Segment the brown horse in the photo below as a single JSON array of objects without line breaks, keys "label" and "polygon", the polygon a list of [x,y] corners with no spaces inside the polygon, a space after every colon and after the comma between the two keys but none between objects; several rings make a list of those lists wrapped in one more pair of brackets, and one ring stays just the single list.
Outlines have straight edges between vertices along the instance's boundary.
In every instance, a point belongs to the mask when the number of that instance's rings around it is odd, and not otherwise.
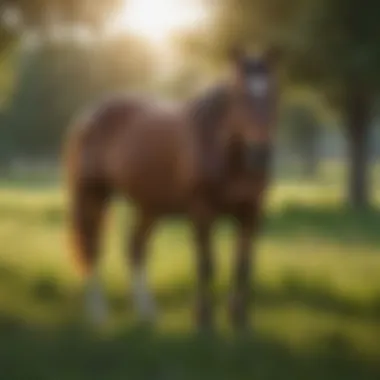
[{"label": "brown horse", "polygon": [[170,107],[136,96],[126,96],[109,100],[82,117],[71,131],[68,141],[67,161],[70,189],[72,230],[75,238],[77,257],[88,281],[87,304],[92,317],[101,322],[105,319],[107,309],[96,272],[101,225],[108,202],[115,193],[130,199],[136,207],[137,217],[129,240],[128,255],[132,272],[132,288],[133,298],[140,316],[148,319],[154,316],[154,302],[148,291],[145,278],[146,246],[149,234],[158,218],[181,212],[189,217],[195,233],[198,283],[196,317],[199,327],[212,326],[213,308],[211,286],[213,275],[211,240],[213,223],[219,216],[231,215],[238,224],[238,241],[233,272],[233,286],[229,311],[232,323],[237,327],[245,325],[247,315],[253,238],[258,230],[264,195],[268,184],[270,159],[277,112],[277,82],[275,72],[276,55],[268,52],[251,56],[243,52],[235,51],[230,58],[231,73],[226,82],[207,91],[181,108]]}]

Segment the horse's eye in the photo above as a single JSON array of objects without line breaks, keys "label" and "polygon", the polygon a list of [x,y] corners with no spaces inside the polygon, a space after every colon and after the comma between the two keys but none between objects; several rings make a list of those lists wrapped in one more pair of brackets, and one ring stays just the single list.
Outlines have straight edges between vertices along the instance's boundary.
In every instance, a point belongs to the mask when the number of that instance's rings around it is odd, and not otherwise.
[{"label": "horse's eye", "polygon": [[248,87],[249,91],[253,96],[258,97],[262,97],[266,95],[269,89],[269,85],[267,76],[262,74],[252,75],[248,80]]}]

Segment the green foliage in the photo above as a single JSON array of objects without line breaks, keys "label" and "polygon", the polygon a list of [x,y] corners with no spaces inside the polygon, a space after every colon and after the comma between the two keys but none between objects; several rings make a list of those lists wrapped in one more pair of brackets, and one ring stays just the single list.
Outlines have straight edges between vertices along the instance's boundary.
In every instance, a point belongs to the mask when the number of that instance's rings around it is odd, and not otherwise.
[{"label": "green foliage", "polygon": [[[104,1],[100,0],[87,1],[67,0],[8,0],[2,4],[1,12],[10,6],[19,11],[22,23],[11,33],[6,27],[6,19],[0,19],[0,55],[11,42],[32,28],[41,32],[38,36],[41,41],[49,30],[42,31],[51,21],[51,16],[62,26],[70,28],[78,24],[89,28],[93,36],[99,36],[99,40],[91,45],[81,44],[77,41],[53,42],[45,41],[43,45],[31,51],[22,51],[16,56],[17,63],[13,68],[16,76],[11,103],[2,119],[2,157],[13,156],[51,158],[59,152],[65,130],[70,121],[82,107],[111,92],[141,88],[148,83],[152,75],[152,58],[148,48],[135,38],[122,35],[108,40],[101,32],[114,15],[123,2],[119,0]],[[9,92],[9,77],[4,76],[5,71],[0,67],[0,87],[3,81],[5,91]]]},{"label": "green foliage", "polygon": [[119,37],[118,39],[105,41],[94,45],[86,45],[69,43],[47,43],[35,50],[25,53],[21,58],[18,77],[11,106],[7,115],[5,128],[10,132],[12,140],[10,146],[13,154],[25,157],[35,157],[46,158],[56,156],[60,151],[66,128],[70,122],[84,106],[90,105],[101,97],[107,95],[111,92],[126,89],[132,89],[145,84],[149,81],[151,70],[151,61],[148,52],[138,45],[138,42],[126,37]]},{"label": "green foliage", "polygon": [[59,16],[60,21],[68,24],[77,23],[91,27],[97,30],[102,28],[116,12],[123,2],[123,0],[91,0],[90,4],[87,0],[4,0],[5,5],[14,6],[20,13],[24,27],[43,27],[47,22],[52,12]]},{"label": "green foliage", "polygon": [[318,116],[311,107],[308,107],[302,104],[294,104],[288,106],[283,117],[282,131],[285,135],[290,148],[297,154],[299,154],[303,157],[309,153],[312,154],[315,149],[315,144],[320,132],[320,124],[318,118]]},{"label": "green foliage", "polygon": [[0,57],[0,108],[5,108],[10,97],[14,82],[15,70],[14,72],[15,54],[14,44],[13,44],[6,49],[5,49]]},{"label": "green foliage", "polygon": [[3,27],[0,21],[0,64],[10,47],[15,40],[15,35]]},{"label": "green foliage", "polygon": [[283,46],[286,54],[286,64],[288,73],[293,80],[312,83],[333,96],[341,96],[348,87],[360,84],[376,91],[380,90],[380,46],[378,42],[379,27],[378,20],[380,5],[376,0],[361,1],[355,0],[271,0],[267,1],[255,0],[222,0],[217,8],[215,23],[212,35],[216,51],[224,51],[236,41],[250,45],[273,43]]},{"label": "green foliage", "polygon": [[25,156],[36,155],[43,157],[57,151],[59,143],[63,137],[63,131],[77,107],[82,105],[91,89],[90,84],[88,63],[91,59],[87,52],[66,46],[59,46],[47,45],[42,48],[27,54],[20,70],[18,81],[16,85],[13,101],[8,114],[6,128],[12,131],[13,147],[20,154]]},{"label": "green foliage", "polygon": [[92,0],[90,5],[87,0],[55,0],[60,13],[66,22],[77,22],[89,25],[96,29],[101,28],[116,13],[119,7],[123,4],[123,0],[109,0],[105,1],[99,0]]},{"label": "green foliage", "polygon": [[350,146],[351,173],[348,185],[350,202],[359,209],[368,203],[366,168],[368,161],[368,149],[367,142],[370,130],[371,111],[380,92],[380,45],[378,41],[379,30],[378,16],[380,9],[380,3],[375,0],[268,0],[222,0],[217,7],[215,22],[211,29],[214,51],[210,50],[210,55],[219,57],[233,44],[237,42],[247,45],[259,45],[273,44],[282,46],[285,54],[282,63],[286,79],[295,82],[312,85],[329,99],[330,104],[342,113]]},{"label": "green foliage", "polygon": [[292,51],[290,70],[293,79],[312,82],[327,93],[334,100],[341,101],[347,91],[363,87],[368,91],[378,92],[380,88],[380,73],[378,69],[380,62],[380,49],[376,39],[379,32],[377,14],[380,9],[378,3],[374,1],[367,1],[363,2],[355,0],[345,1],[340,0],[328,1],[309,1],[305,5],[302,17],[295,21],[292,27],[293,36],[289,44]]},{"label": "green foliage", "polygon": [[221,0],[223,1],[206,3],[214,16],[208,32],[209,48],[210,59],[224,60],[226,52],[235,44],[240,44],[249,47],[254,47],[258,44],[263,45],[275,42],[277,43],[286,39],[289,32],[289,28],[292,24],[296,15],[298,13],[303,0],[270,0],[266,1],[258,0]]}]

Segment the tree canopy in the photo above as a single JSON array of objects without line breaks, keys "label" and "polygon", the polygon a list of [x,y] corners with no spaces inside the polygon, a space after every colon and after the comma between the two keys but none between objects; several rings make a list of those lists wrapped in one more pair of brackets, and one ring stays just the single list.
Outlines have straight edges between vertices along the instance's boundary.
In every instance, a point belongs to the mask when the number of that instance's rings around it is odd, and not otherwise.
[{"label": "tree canopy", "polygon": [[342,95],[348,86],[363,86],[376,92],[380,91],[380,47],[378,40],[380,29],[378,18],[380,3],[374,0],[266,0],[222,0],[216,4],[212,3],[215,14],[209,45],[214,49],[209,51],[211,55],[226,51],[232,44],[238,42],[246,45],[261,44],[275,44],[281,46],[286,53],[288,73],[293,80],[311,83],[328,92]]},{"label": "tree canopy", "polygon": [[258,43],[262,45],[272,44],[282,47],[285,54],[283,65],[287,78],[293,83],[311,84],[316,90],[324,93],[332,104],[342,113],[346,135],[349,143],[349,163],[350,167],[349,198],[352,205],[360,207],[368,203],[367,167],[368,157],[368,140],[370,132],[371,114],[380,91],[380,46],[378,39],[380,28],[378,17],[380,10],[380,3],[374,0],[222,0],[217,3],[211,3],[215,13],[214,23],[210,29],[209,50],[212,60],[221,55],[233,44],[254,45]]},{"label": "tree canopy", "polygon": [[3,9],[11,7],[19,13],[23,27],[39,27],[51,21],[65,23],[77,23],[87,25],[96,28],[102,27],[106,22],[114,13],[122,3],[122,0],[109,0],[105,1],[101,0],[5,0],[3,3]]}]

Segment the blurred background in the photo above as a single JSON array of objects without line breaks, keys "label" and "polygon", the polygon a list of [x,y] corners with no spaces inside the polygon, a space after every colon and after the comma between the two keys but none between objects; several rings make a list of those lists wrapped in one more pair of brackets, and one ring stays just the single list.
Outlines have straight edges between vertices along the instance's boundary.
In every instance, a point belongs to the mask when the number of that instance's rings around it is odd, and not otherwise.
[{"label": "blurred background", "polygon": [[[380,90],[379,2],[369,0],[1,0],[0,11],[0,376],[5,379],[118,379],[122,377],[172,379],[268,379],[289,378],[380,379],[378,361],[380,354],[380,126],[378,101]],[[123,242],[132,214],[130,206],[116,201],[108,223],[102,269],[113,318],[105,337],[87,332],[81,320],[81,301],[75,301],[84,286],[72,268],[66,241],[66,202],[61,163],[62,146],[69,122],[86,107],[114,92],[135,91],[163,98],[184,101],[225,74],[225,53],[237,41],[251,48],[258,44],[279,46],[283,52],[279,67],[283,95],[277,137],[272,186],[268,198],[264,230],[257,247],[257,307],[252,314],[256,335],[239,341],[218,337],[206,341],[192,335],[191,309],[194,289],[192,243],[185,221],[174,221],[162,226],[153,238],[149,274],[160,308],[158,332],[150,333],[136,328],[129,295],[128,268],[124,265]],[[220,304],[220,324],[225,330],[225,305],[233,234],[228,221],[222,221],[216,237],[218,269],[217,297]]]}]

